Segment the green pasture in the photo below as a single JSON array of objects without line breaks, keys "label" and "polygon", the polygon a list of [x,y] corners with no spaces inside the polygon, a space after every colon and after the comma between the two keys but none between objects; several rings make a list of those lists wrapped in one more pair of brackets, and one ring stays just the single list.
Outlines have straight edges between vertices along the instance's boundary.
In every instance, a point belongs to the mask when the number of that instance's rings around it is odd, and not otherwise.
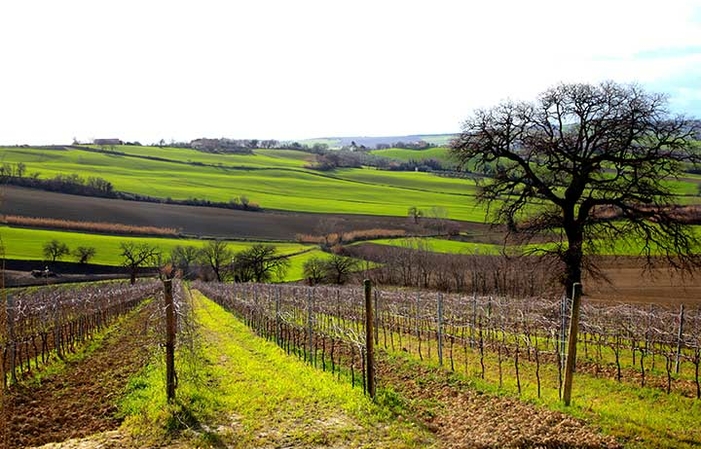
[{"label": "green pasture", "polygon": [[396,246],[416,249],[420,241],[420,247],[430,252],[449,254],[484,255],[495,255],[500,254],[503,249],[503,245],[498,245],[458,241],[431,237],[421,238],[417,238],[408,239],[404,238],[371,240],[365,243],[372,243],[389,246]]},{"label": "green pasture", "polygon": [[[416,249],[419,245],[423,249],[431,252],[447,254],[488,255],[500,255],[504,250],[509,251],[509,247],[504,247],[503,245],[460,241],[436,237],[413,237],[411,238],[377,239],[366,242],[390,246],[396,246]],[[601,245],[596,254],[610,256],[639,256],[644,255],[642,241],[618,241],[611,245]],[[555,249],[553,243],[526,244],[522,249],[528,252],[537,251],[538,249],[549,250]],[[701,240],[701,226],[692,226],[693,233]],[[663,251],[653,245],[651,254],[660,256],[664,255]],[[590,252],[592,248],[584,248]]]},{"label": "green pasture", "polygon": [[326,145],[330,148],[340,148],[342,145],[342,139],[338,138],[313,138],[311,139],[305,139],[299,142],[300,143],[306,145],[310,147],[317,144]]},{"label": "green pasture", "polygon": [[[297,150],[275,149],[255,149],[252,154],[211,153],[182,148],[162,147],[150,147],[123,145],[114,147],[114,152],[141,157],[153,157],[192,164],[193,163],[232,167],[267,168],[301,168],[314,158],[312,154]],[[105,153],[109,154],[112,150],[106,148]],[[95,146],[88,146],[94,149],[100,148]]]},{"label": "green pasture", "polygon": [[[168,257],[173,248],[179,245],[201,247],[207,242],[203,240],[121,236],[105,235],[63,231],[40,230],[0,226],[0,235],[4,248],[6,258],[11,259],[34,260],[44,260],[43,251],[43,245],[47,242],[55,239],[66,244],[72,251],[79,246],[96,247],[96,254],[91,263],[116,266],[122,264],[120,244],[124,242],[144,243],[158,247],[164,256]],[[311,248],[311,246],[297,243],[274,243],[281,254],[295,254]],[[258,242],[247,242],[229,241],[229,248],[237,252],[248,248]],[[67,261],[75,261],[71,256],[67,256],[60,260]],[[292,259],[294,264],[295,257],[300,257],[294,255]]]},{"label": "green pasture", "polygon": [[370,151],[370,154],[391,159],[394,159],[402,161],[408,161],[412,160],[417,161],[433,159],[445,162],[451,162],[449,154],[449,149],[445,147],[438,147],[421,150],[394,148]]},{"label": "green pasture", "polygon": [[286,273],[285,280],[287,282],[291,282],[305,279],[303,268],[306,261],[315,257],[323,259],[327,259],[331,257],[330,254],[319,249],[315,249],[313,250],[304,252],[290,257],[290,266]]},{"label": "green pasture", "polygon": [[164,198],[182,199],[195,198],[226,202],[243,194],[264,208],[308,212],[406,216],[408,208],[414,206],[427,210],[435,206],[445,208],[451,218],[472,221],[483,221],[484,209],[475,205],[473,181],[443,178],[425,173],[392,173],[361,169],[345,169],[325,174],[300,168],[242,169],[192,165],[77,150],[48,150],[21,148],[6,148],[0,152],[0,159],[10,163],[24,162],[28,173],[39,172],[42,179],[61,174],[77,173],[83,176],[100,176],[111,182],[117,190]]},{"label": "green pasture", "polygon": [[362,168],[364,169],[345,169],[335,171],[333,175],[335,178],[372,185],[398,187],[418,191],[450,194],[465,197],[469,197],[472,202],[477,192],[476,182],[471,179],[462,179],[438,176],[430,173],[389,171]]}]

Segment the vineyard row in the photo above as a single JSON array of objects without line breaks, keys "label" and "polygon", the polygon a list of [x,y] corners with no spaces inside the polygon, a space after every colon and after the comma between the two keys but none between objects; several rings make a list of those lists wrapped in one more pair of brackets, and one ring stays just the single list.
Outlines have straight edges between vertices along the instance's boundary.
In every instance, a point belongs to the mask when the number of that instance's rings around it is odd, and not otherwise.
[{"label": "vineyard row", "polygon": [[60,286],[39,288],[7,293],[4,307],[0,307],[0,380],[5,388],[41,365],[48,363],[54,356],[62,360],[67,353],[76,351],[80,344],[92,338],[94,334],[109,326],[119,317],[130,311],[146,298],[151,297],[162,288],[161,283],[156,281],[148,281],[131,286],[126,283],[110,283],[88,284],[75,287]]},{"label": "vineyard row", "polygon": [[[460,366],[468,367],[468,358],[477,369],[477,374],[484,377],[490,363],[497,365],[501,385],[504,362],[510,361],[519,391],[524,376],[532,374],[540,396],[543,366],[555,369],[558,380],[554,388],[562,389],[562,371],[569,312],[567,300],[544,298],[500,298],[472,295],[446,294],[424,291],[374,290],[374,343],[387,349],[405,351],[456,370]],[[637,383],[700,398],[699,369],[701,362],[701,310],[694,308],[673,308],[658,306],[621,304],[583,304],[580,324],[578,370],[617,380]],[[365,336],[363,291],[359,288],[311,287],[256,284],[215,284],[195,283],[194,287],[240,317],[261,335],[275,341],[289,353],[294,353],[312,363],[335,372],[343,362],[354,378],[356,372],[364,373]],[[524,364],[530,368],[527,375]]]}]

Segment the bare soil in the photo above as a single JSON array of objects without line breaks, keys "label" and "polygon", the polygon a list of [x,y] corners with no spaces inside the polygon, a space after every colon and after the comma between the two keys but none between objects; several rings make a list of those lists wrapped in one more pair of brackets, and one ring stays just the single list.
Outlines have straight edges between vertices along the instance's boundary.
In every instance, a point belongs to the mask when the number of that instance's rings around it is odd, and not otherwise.
[{"label": "bare soil", "polygon": [[388,363],[385,359],[379,365],[378,378],[409,399],[412,408],[422,422],[438,436],[441,448],[494,448],[515,447],[524,448],[621,448],[613,437],[604,436],[596,429],[581,421],[561,413],[540,408],[509,398],[484,395],[442,369],[430,368],[419,363],[399,358]]},{"label": "bare soil", "polygon": [[636,302],[673,305],[683,304],[690,305],[701,305],[701,271],[692,276],[671,271],[667,268],[646,268],[644,262],[635,258],[616,257],[605,260],[601,263],[602,270],[607,279],[584,279],[585,288],[584,292],[585,300],[593,301],[622,302]]},{"label": "bare soil", "polygon": [[38,386],[30,378],[12,387],[3,397],[0,418],[0,447],[8,449],[40,445],[83,437],[96,433],[117,429],[122,421],[117,415],[116,403],[125,388],[129,378],[143,367],[149,355],[149,347],[153,341],[149,334],[149,317],[153,312],[153,302],[130,318],[121,321],[110,329],[100,347],[83,360],[71,362],[59,373],[43,379]]},{"label": "bare soil", "polygon": [[[255,212],[217,208],[163,204],[90,197],[64,194],[4,185],[2,195],[2,214],[67,220],[118,223],[136,226],[149,226],[175,228],[184,235],[259,240],[294,240],[298,234],[319,234],[322,226],[333,223],[333,232],[382,228],[389,229],[404,229],[411,233],[417,231],[415,226],[408,218],[342,214],[321,214],[274,211]],[[462,231],[470,230],[483,234],[490,228],[483,224],[459,222]]]}]

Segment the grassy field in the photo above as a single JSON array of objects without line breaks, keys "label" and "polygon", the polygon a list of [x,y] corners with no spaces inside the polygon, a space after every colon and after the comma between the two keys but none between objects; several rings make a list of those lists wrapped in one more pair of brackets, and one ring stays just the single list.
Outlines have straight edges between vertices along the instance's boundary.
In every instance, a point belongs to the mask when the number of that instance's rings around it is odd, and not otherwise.
[{"label": "grassy field", "polygon": [[[96,254],[91,263],[117,266],[122,264],[119,245],[123,242],[134,242],[138,244],[144,243],[158,247],[164,255],[168,256],[175,245],[201,247],[207,242],[204,240],[145,237],[116,236],[64,231],[40,230],[0,226],[0,236],[4,244],[5,256],[9,259],[38,260],[44,260],[42,248],[46,242],[56,239],[74,249],[79,246],[91,246],[96,248]],[[294,243],[274,243],[280,253],[285,254],[295,254],[309,249],[313,246]],[[247,242],[229,241],[229,248],[235,251],[241,251],[250,247],[257,242]],[[72,257],[67,257],[61,260],[70,261]]]},{"label": "grassy field", "polygon": [[[84,177],[99,176],[111,182],[117,190],[164,198],[184,199],[195,198],[226,202],[243,194],[264,208],[306,212],[406,216],[408,208],[414,206],[426,209],[436,206],[446,209],[451,218],[469,221],[483,221],[484,209],[474,204],[474,181],[444,178],[424,173],[391,173],[366,169],[341,169],[333,172],[323,173],[301,168],[304,163],[299,152],[282,151],[275,159],[276,150],[250,156],[232,155],[210,155],[190,150],[173,150],[174,161],[149,160],[145,158],[77,150],[53,150],[22,148],[0,148],[0,158],[7,163],[25,163],[28,174],[38,172],[43,179],[60,174],[77,173]],[[219,159],[231,158],[232,162],[219,165],[193,165],[185,162],[190,159]],[[147,152],[152,150],[139,147],[125,147],[128,152]],[[171,150],[156,148],[155,152],[163,154]],[[247,159],[249,166],[241,168]]]},{"label": "grassy field", "polygon": [[423,150],[417,150],[394,148],[370,151],[370,153],[374,155],[402,161],[408,161],[413,160],[417,161],[431,159],[447,162],[447,163],[451,162],[448,152],[448,148],[442,147],[436,147]]},{"label": "grassy field", "polygon": [[[146,147],[126,145],[115,146],[113,152],[142,157],[163,159],[191,164],[195,163],[219,166],[258,168],[301,168],[315,157],[311,153],[294,150],[278,150],[256,149],[252,155],[224,153],[210,153],[181,148],[161,147]],[[87,148],[100,149],[96,145]],[[108,155],[113,150],[105,150]]]},{"label": "grassy field", "polygon": [[381,239],[368,241],[372,243],[391,246],[398,246],[410,248],[415,247],[417,242],[421,242],[422,247],[431,252],[450,254],[468,254],[466,255],[480,254],[485,255],[500,254],[503,248],[503,245],[496,245],[480,243],[466,242],[429,237],[431,238],[418,238],[406,239],[402,238],[394,239]]}]

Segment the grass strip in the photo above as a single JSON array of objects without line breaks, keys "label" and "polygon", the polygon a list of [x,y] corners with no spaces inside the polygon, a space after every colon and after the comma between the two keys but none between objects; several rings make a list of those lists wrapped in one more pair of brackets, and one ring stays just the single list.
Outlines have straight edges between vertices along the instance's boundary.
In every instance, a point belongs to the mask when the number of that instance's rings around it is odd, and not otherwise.
[{"label": "grass strip", "polygon": [[184,439],[194,445],[216,445],[238,448],[263,447],[369,447],[400,448],[431,447],[434,443],[431,433],[409,421],[395,419],[395,414],[387,408],[374,404],[356,388],[285,354],[279,347],[258,337],[241,322],[212,301],[195,292],[192,297],[197,325],[196,357],[184,355],[185,348],[180,346],[176,360],[179,380],[176,403],[168,404],[165,398],[165,368],[162,361],[154,359],[140,376],[132,380],[127,397],[122,404],[126,429],[141,438],[141,444],[159,444],[175,438]]}]

